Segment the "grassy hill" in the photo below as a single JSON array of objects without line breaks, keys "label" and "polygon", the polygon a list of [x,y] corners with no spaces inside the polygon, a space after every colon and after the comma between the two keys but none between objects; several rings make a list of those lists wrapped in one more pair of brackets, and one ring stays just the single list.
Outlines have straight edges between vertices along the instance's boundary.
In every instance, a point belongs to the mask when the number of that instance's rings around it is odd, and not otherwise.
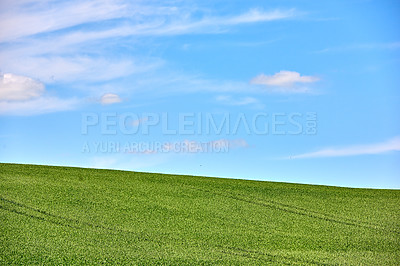
[{"label": "grassy hill", "polygon": [[168,264],[319,264],[341,264],[400,265],[400,191],[344,188],[296,184],[131,172],[121,171],[10,164],[0,164],[0,264],[99,264],[103,263]]}]

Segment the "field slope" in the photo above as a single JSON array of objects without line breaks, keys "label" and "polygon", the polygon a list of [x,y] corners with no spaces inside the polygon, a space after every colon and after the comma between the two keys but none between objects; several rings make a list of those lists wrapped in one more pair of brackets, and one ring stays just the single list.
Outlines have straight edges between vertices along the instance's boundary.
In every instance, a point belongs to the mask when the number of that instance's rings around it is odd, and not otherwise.
[{"label": "field slope", "polygon": [[105,170],[10,164],[0,164],[0,264],[101,264],[105,263],[134,264],[256,264],[263,265],[268,264],[333,265],[338,264],[361,265],[400,265],[400,191],[344,188],[282,183],[145,173]]}]

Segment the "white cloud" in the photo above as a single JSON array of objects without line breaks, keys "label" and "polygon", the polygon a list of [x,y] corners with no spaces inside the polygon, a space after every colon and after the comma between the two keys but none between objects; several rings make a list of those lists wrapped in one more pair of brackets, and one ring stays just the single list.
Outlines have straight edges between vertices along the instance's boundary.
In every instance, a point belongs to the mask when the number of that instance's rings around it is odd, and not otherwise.
[{"label": "white cloud", "polygon": [[111,93],[106,93],[101,97],[100,102],[105,105],[113,104],[122,102],[122,100],[119,96],[119,95]]},{"label": "white cloud", "polygon": [[273,75],[267,75],[261,74],[257,76],[250,81],[251,84],[260,85],[265,85],[270,92],[289,93],[308,93],[312,91],[307,87],[301,87],[300,84],[314,83],[320,79],[314,76],[301,76],[300,73],[293,71],[287,71],[283,70]]},{"label": "white cloud", "polygon": [[291,87],[295,85],[297,83],[310,83],[315,82],[319,80],[317,77],[309,76],[301,76],[300,73],[293,71],[285,71],[283,70],[273,75],[266,75],[262,74],[258,76],[251,80],[252,85],[253,84],[257,84],[269,86],[287,87]]},{"label": "white cloud", "polygon": [[35,98],[41,96],[44,91],[44,86],[43,84],[28,77],[16,75],[9,73],[5,74],[0,74],[0,101],[14,101],[27,100]]},{"label": "white cloud", "polygon": [[400,151],[400,137],[396,137],[381,143],[362,145],[353,146],[338,148],[329,148],[318,150],[318,151],[291,156],[290,158],[294,159],[307,158],[332,157],[354,156],[361,155],[375,154],[379,154],[396,151]]}]

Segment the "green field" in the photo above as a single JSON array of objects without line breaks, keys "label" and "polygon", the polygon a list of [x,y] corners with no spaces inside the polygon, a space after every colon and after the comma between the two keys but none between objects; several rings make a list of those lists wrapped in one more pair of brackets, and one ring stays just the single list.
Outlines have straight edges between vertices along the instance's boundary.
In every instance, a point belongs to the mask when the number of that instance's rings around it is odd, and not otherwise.
[{"label": "green field", "polygon": [[107,263],[130,264],[260,264],[299,264],[396,265],[400,265],[400,191],[346,188],[270,182],[173,175],[107,170],[9,164],[0,164],[0,264],[100,264]]}]

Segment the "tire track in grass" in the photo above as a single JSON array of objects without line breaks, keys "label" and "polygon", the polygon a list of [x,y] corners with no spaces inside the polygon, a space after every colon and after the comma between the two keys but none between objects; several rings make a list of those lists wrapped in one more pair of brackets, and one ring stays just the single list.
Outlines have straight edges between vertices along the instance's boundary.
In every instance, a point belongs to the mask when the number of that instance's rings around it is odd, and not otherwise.
[{"label": "tire track in grass", "polygon": [[262,200],[258,199],[254,200],[249,199],[242,195],[238,194],[235,195],[213,191],[196,187],[189,185],[185,185],[192,189],[204,192],[231,199],[269,208],[271,208],[293,214],[304,216],[315,219],[351,226],[376,230],[380,230],[395,233],[400,233],[400,231],[390,229],[373,224],[366,223],[361,221],[339,217],[332,216],[304,208],[286,204],[281,203],[270,200]]},{"label": "tire track in grass", "polygon": [[250,250],[242,248],[222,246],[217,246],[220,248],[231,250],[230,252],[225,250],[221,250],[220,252],[234,255],[247,257],[250,258],[257,259],[262,258],[264,261],[269,262],[273,262],[281,264],[289,265],[293,265],[295,263],[305,263],[315,265],[333,265],[331,264],[323,263],[313,260],[293,257],[281,255],[275,255],[268,253],[254,250]]},{"label": "tire track in grass", "polygon": [[[258,198],[253,198],[260,202],[260,203],[264,202],[268,202],[275,205],[275,204],[284,208],[292,209],[300,212],[311,213],[311,214],[323,216],[318,218],[323,218],[332,219],[336,221],[340,221],[344,222],[357,224],[362,226],[371,228],[372,229],[376,229],[393,232],[396,233],[400,233],[400,231],[398,231],[381,226],[381,225],[370,222],[362,221],[350,218],[337,216],[320,212],[313,210],[293,205],[281,203],[276,201],[270,200],[265,200]],[[241,194],[236,194],[239,196],[246,198],[246,196]]]},{"label": "tire track in grass", "polygon": [[[0,205],[0,209],[13,213],[44,222],[48,222],[59,226],[63,226],[74,229],[84,230],[85,228],[79,224],[88,226],[92,228],[105,230],[115,235],[119,233],[125,233],[134,234],[138,240],[158,242],[160,241],[150,239],[147,237],[140,236],[135,232],[98,225],[77,220],[53,214],[46,211],[23,204],[0,196],[0,200],[4,202],[23,209],[30,210],[34,212],[46,216],[43,217],[26,212]],[[305,261],[292,257],[292,258],[280,255],[274,255],[257,251],[242,249],[244,248],[238,248],[226,246],[216,246],[221,249],[220,252],[237,256],[241,256],[257,260],[263,259],[261,260],[268,262],[275,262],[282,264],[290,265],[293,263],[287,263],[283,261],[285,260],[302,262],[306,262],[310,264],[323,265],[323,264],[313,261]],[[171,238],[171,240],[180,241],[180,239]],[[45,217],[55,218],[57,220],[50,219],[46,219]],[[75,224],[65,223],[65,221],[74,223]]]},{"label": "tire track in grass", "polygon": [[[280,264],[290,265],[293,263],[283,263],[282,259],[295,261],[299,259],[293,258],[288,258],[284,256],[280,255],[274,255],[266,253],[256,252],[258,251],[252,251],[240,248],[229,247],[223,246],[217,246],[223,250],[218,250],[218,252],[237,256],[241,256],[253,259],[259,260],[260,258],[265,261],[272,262],[276,262]],[[82,227],[76,226],[56,221],[51,220],[14,209],[8,208],[0,204],[0,209],[30,218],[45,222],[48,222],[59,226],[63,226],[75,229],[85,229]],[[131,231],[127,231],[123,230],[124,231],[117,231],[120,233],[135,233]],[[323,265],[312,261],[306,261],[309,263],[319,265]],[[139,239],[137,240],[154,241],[147,238],[145,239]],[[113,230],[111,234],[118,235]],[[24,205],[17,203],[19,207]],[[66,220],[74,220],[68,218]],[[230,252],[226,250],[234,250]],[[2,201],[5,198],[0,198]],[[10,202],[9,199],[5,201]],[[305,262],[302,259],[301,262]]]},{"label": "tire track in grass", "polygon": [[79,227],[66,224],[64,224],[57,222],[49,220],[46,220],[45,218],[38,216],[37,216],[23,212],[13,209],[8,208],[3,206],[4,205],[0,205],[0,209],[20,215],[22,215],[31,218],[46,222],[49,222],[54,224],[68,227],[78,229],[82,229]]},{"label": "tire track in grass", "polygon": [[[255,256],[248,252],[243,252],[243,250],[218,250],[218,252],[235,256],[239,256],[252,259],[252,260],[256,260],[259,261],[260,259],[260,257],[259,256]],[[277,263],[285,265],[292,265],[292,264],[281,261],[283,260],[278,260],[278,259],[274,257],[272,258],[265,258],[261,257],[261,258],[264,262]]]},{"label": "tire track in grass", "polygon": [[[0,209],[13,213],[41,221],[51,223],[59,226],[63,226],[75,229],[83,230],[86,228],[78,225],[85,225],[90,228],[101,229],[105,230],[112,234],[117,235],[120,233],[125,233],[134,234],[138,240],[158,242],[159,241],[138,235],[138,233],[132,231],[113,228],[101,225],[98,225],[82,221],[53,214],[46,211],[23,204],[0,196],[0,200],[4,202],[23,209],[30,210],[34,212],[46,216],[44,217],[30,214],[26,212],[10,208],[0,205]],[[219,252],[232,255],[245,257],[257,260],[261,260],[268,262],[290,265],[294,262],[311,264],[316,265],[328,265],[311,260],[302,259],[280,255],[275,255],[263,252],[234,247],[224,246],[217,246]],[[181,241],[182,239],[168,237],[175,241]],[[55,218],[57,220],[50,219],[46,219],[45,217]],[[238,199],[230,196],[228,198]],[[66,220],[69,223],[65,223]],[[71,222],[75,224],[70,224]]]},{"label": "tire track in grass", "polygon": [[[46,217],[49,217],[61,220],[62,221],[67,221],[68,223],[57,221],[34,215],[21,211],[14,209],[8,208],[0,204],[1,209],[21,215],[43,221],[48,222],[62,226],[78,229],[84,229],[84,227],[79,225],[82,225],[97,229],[102,229],[111,232],[115,234],[120,233],[125,233],[134,234],[139,240],[150,241],[149,237],[139,235],[137,232],[104,226],[78,220],[77,219],[69,218],[53,214],[43,210],[22,204],[12,200],[6,199],[0,196],[0,200],[2,201],[21,208],[30,210],[43,215]],[[77,225],[70,225],[71,222]]]}]

